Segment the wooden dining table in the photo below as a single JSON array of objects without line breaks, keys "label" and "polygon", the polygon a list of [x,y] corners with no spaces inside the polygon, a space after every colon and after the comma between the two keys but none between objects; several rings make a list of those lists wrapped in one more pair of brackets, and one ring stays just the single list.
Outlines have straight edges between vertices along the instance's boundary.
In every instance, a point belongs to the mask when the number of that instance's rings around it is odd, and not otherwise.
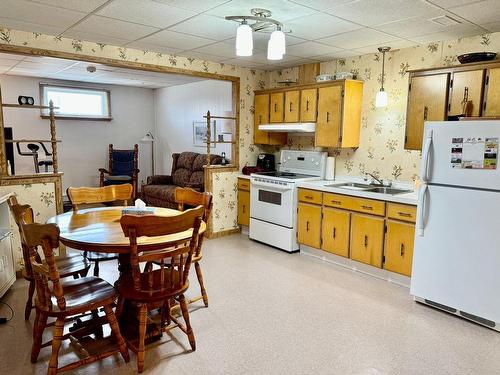
[{"label": "wooden dining table", "polygon": [[[130,241],[124,234],[120,224],[123,206],[106,207],[90,208],[74,211],[70,211],[50,218],[47,222],[56,224],[60,231],[60,242],[72,249],[104,253],[118,253],[118,262],[119,278],[115,283],[119,283],[121,279],[131,272],[130,267]],[[139,251],[155,250],[173,246],[184,243],[192,237],[192,230],[163,236],[149,237],[138,237],[138,243]],[[123,314],[119,321],[120,326],[123,336],[128,340],[133,340],[136,336],[136,308],[130,305],[123,308],[128,314]],[[178,215],[182,212],[174,209],[154,207],[153,215],[170,216]],[[161,337],[161,331],[157,331],[152,323],[148,328],[150,340]],[[206,229],[206,223],[202,222],[199,231],[201,235]]]}]

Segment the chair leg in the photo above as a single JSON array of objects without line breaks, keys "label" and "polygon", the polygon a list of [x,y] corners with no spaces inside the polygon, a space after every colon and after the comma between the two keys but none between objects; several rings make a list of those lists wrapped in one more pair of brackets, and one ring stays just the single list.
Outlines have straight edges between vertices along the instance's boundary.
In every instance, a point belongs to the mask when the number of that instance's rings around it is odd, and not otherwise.
[{"label": "chair leg", "polygon": [[29,281],[28,297],[25,308],[25,320],[29,320],[33,304],[33,297],[35,289],[35,282],[33,281]]},{"label": "chair leg", "polygon": [[161,326],[164,327],[170,325],[171,321],[170,312],[170,299],[167,299],[164,303],[161,309]]},{"label": "chair leg", "polygon": [[63,334],[64,326],[65,321],[64,318],[57,318],[55,324],[53,333],[52,346],[52,354],[49,362],[49,366],[48,370],[47,375],[56,375],[58,367],[58,356],[61,344]]},{"label": "chair leg", "polygon": [[138,342],[137,359],[137,363],[138,373],[142,373],[144,368],[145,352],[145,341],[147,322],[147,304],[138,304],[139,312],[139,333]]},{"label": "chair leg", "polygon": [[125,341],[122,336],[119,327],[116,317],[112,310],[111,306],[107,305],[104,308],[109,325],[118,345],[120,352],[125,362],[129,362],[130,358],[128,350]]},{"label": "chair leg", "polygon": [[204,304],[205,304],[206,307],[208,307],[208,296],[204,286],[204,282],[201,267],[198,261],[197,263],[196,261],[195,266],[196,274],[198,279]]},{"label": "chair leg", "polygon": [[196,346],[194,333],[190,324],[189,313],[186,300],[184,295],[182,293],[179,297],[179,301],[183,317],[185,321],[186,326],[186,330],[192,351],[196,351]]},{"label": "chair leg", "polygon": [[99,277],[99,261],[96,260],[94,263],[94,268],[93,275],[97,277]]},{"label": "chair leg", "polygon": [[121,295],[119,295],[116,307],[115,315],[117,318],[119,320],[122,314],[125,300]]},{"label": "chair leg", "polygon": [[41,348],[42,342],[42,336],[47,323],[48,316],[42,312],[37,309],[36,314],[35,320],[33,328],[33,341],[31,353],[31,362],[36,363]]}]

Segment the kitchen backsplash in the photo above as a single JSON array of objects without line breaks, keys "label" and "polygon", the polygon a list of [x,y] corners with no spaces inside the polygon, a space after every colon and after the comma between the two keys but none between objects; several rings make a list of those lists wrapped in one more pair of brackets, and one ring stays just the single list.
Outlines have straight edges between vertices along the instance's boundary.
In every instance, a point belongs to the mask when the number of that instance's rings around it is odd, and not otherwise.
[{"label": "kitchen backsplash", "polygon": [[[321,73],[351,72],[364,82],[360,146],[357,150],[349,149],[328,149],[329,154],[336,157],[336,175],[361,175],[366,171],[386,179],[408,181],[417,178],[421,152],[404,150],[405,125],[408,90],[408,70],[427,68],[459,64],[455,56],[465,53],[487,51],[500,52],[500,33],[494,33],[444,42],[435,42],[416,47],[405,48],[391,52],[386,55],[386,76],[384,85],[389,97],[389,105],[385,108],[375,108],[375,97],[380,87],[381,71],[381,54],[376,53],[330,61],[321,63]],[[267,88],[278,87],[277,82],[286,79],[298,80],[298,67],[268,73]],[[314,149],[314,137],[289,136],[288,148],[301,149]]]}]

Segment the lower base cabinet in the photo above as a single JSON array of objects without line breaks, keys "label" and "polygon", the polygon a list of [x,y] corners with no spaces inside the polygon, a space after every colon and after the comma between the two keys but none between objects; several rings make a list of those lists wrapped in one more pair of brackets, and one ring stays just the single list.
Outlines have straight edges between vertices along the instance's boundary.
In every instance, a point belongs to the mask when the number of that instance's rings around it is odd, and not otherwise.
[{"label": "lower base cabinet", "polygon": [[384,269],[408,276],[411,276],[413,252],[413,247],[415,232],[415,228],[414,224],[400,222],[389,220],[387,222],[387,227],[385,251],[385,258]]},{"label": "lower base cabinet", "polygon": [[298,203],[298,214],[297,237],[297,241],[302,244],[320,249],[321,241],[320,233],[321,227],[321,206],[304,203]]},{"label": "lower base cabinet", "polygon": [[344,257],[349,257],[349,241],[350,219],[351,213],[344,211],[325,207],[323,210],[322,226],[321,231],[321,249]]},{"label": "lower base cabinet", "polygon": [[238,178],[238,213],[237,217],[239,225],[249,226],[250,212],[250,180],[242,178]]},{"label": "lower base cabinet", "polygon": [[377,267],[381,268],[383,260],[383,250],[385,226],[385,219],[361,214],[352,214],[351,223],[351,259]]}]

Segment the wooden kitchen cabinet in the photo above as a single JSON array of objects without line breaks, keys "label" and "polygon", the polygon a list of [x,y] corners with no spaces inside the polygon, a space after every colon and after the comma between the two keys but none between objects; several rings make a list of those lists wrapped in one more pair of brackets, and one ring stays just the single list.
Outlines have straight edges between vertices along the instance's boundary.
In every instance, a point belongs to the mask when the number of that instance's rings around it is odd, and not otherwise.
[{"label": "wooden kitchen cabinet", "polygon": [[488,69],[485,90],[485,96],[483,116],[488,117],[500,117],[500,67]]},{"label": "wooden kitchen cabinet", "polygon": [[[483,91],[485,72],[484,68],[478,70],[462,71],[453,73],[450,94],[450,100],[448,114],[452,116],[455,115],[468,114],[466,115],[476,117],[481,115]],[[466,109],[466,103],[470,103],[467,106],[467,112]]]},{"label": "wooden kitchen cabinet", "polygon": [[287,142],[287,133],[272,133],[260,130],[258,129],[259,125],[264,124],[270,124],[270,94],[256,94],[254,101],[254,144],[277,145],[285,145]]},{"label": "wooden kitchen cabinet", "polygon": [[408,276],[411,276],[415,229],[414,224],[395,221],[391,220],[387,220],[387,228],[385,248],[385,256],[384,269]]},{"label": "wooden kitchen cabinet", "polygon": [[286,91],[285,93],[284,122],[291,122],[295,123],[300,121],[300,90],[294,90],[292,91]]},{"label": "wooden kitchen cabinet", "polygon": [[304,203],[298,203],[297,224],[297,241],[302,244],[316,248],[320,248],[321,242],[320,234],[321,226],[321,206]]},{"label": "wooden kitchen cabinet", "polygon": [[300,91],[300,122],[316,122],[317,110],[317,88],[311,89],[304,89]]},{"label": "wooden kitchen cabinet", "polygon": [[323,211],[321,235],[322,240],[321,243],[321,249],[344,257],[349,257],[349,243],[350,221],[350,213],[346,211],[324,207]]},{"label": "wooden kitchen cabinet", "polygon": [[282,123],[284,120],[284,92],[276,92],[270,94],[270,123]]},{"label": "wooden kitchen cabinet", "polygon": [[351,244],[350,249],[351,259],[380,268],[382,267],[383,248],[385,224],[384,218],[380,218],[361,214],[351,214]]},{"label": "wooden kitchen cabinet", "polygon": [[441,121],[447,119],[447,106],[449,77],[449,73],[431,75],[417,76],[412,77],[410,83],[406,126],[405,149],[416,150],[421,150],[422,146],[424,123],[426,121]]},{"label": "wooden kitchen cabinet", "polygon": [[250,181],[247,179],[239,178],[238,181],[238,224],[241,225],[249,226],[250,212]]}]

